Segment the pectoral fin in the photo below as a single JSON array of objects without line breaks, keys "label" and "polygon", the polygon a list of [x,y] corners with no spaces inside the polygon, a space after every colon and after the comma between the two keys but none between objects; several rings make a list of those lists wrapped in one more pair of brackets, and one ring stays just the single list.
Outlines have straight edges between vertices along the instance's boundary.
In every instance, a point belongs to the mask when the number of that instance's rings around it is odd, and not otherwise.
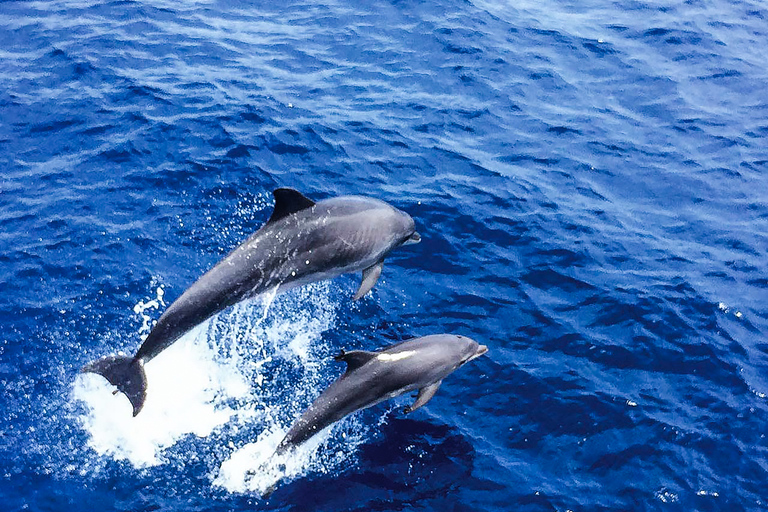
[{"label": "pectoral fin", "polygon": [[420,389],[416,401],[412,405],[405,408],[405,412],[409,413],[414,411],[426,404],[435,394],[440,387],[441,381],[438,381]]},{"label": "pectoral fin", "polygon": [[383,265],[383,260],[362,271],[362,281],[360,287],[352,299],[356,301],[362,297],[371,290],[376,283],[381,273]]}]

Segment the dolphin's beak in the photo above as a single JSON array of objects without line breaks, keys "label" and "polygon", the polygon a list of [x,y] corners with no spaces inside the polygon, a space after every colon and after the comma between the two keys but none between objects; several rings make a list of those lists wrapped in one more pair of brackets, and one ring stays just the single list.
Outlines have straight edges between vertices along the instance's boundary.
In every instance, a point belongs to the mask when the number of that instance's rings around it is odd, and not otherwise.
[{"label": "dolphin's beak", "polygon": [[414,233],[408,238],[403,243],[403,245],[407,245],[419,243],[421,240],[421,236],[418,232],[414,231]]},{"label": "dolphin's beak", "polygon": [[460,366],[465,364],[483,355],[488,351],[488,347],[485,345],[478,345],[478,348],[473,353],[460,363]]},{"label": "dolphin's beak", "polygon": [[485,345],[479,345],[477,349],[470,359],[471,360],[481,356],[488,352],[488,347]]}]

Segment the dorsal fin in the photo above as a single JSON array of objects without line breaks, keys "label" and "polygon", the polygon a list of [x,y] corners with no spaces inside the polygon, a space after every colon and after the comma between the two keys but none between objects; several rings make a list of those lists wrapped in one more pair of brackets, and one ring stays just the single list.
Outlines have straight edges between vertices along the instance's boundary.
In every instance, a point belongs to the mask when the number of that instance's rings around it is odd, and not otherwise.
[{"label": "dorsal fin", "polygon": [[346,351],[342,350],[338,355],[333,358],[337,361],[344,361],[347,365],[347,372],[350,372],[362,366],[378,355],[377,353],[363,350],[358,350]]},{"label": "dorsal fin", "polygon": [[289,188],[278,188],[272,192],[275,199],[274,212],[267,223],[272,223],[302,210],[315,206],[315,202],[305,196],[296,190]]}]

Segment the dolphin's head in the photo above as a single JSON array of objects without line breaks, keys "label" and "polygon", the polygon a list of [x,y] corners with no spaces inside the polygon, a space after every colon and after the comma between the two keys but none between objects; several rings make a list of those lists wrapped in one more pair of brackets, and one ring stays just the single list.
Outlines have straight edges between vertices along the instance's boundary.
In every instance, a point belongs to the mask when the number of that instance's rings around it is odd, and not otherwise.
[{"label": "dolphin's head", "polygon": [[458,335],[454,336],[459,344],[463,345],[462,356],[458,364],[460,366],[474,359],[483,355],[488,351],[488,347],[485,345],[481,345],[474,340],[465,336]]},{"label": "dolphin's head", "polygon": [[421,235],[415,230],[415,223],[412,217],[408,214],[400,210],[396,210],[399,217],[400,228],[399,230],[402,235],[401,240],[402,240],[401,245],[407,245],[419,243],[421,240]]},{"label": "dolphin's head", "polygon": [[382,362],[395,363],[413,375],[420,375],[419,380],[426,383],[434,382],[443,378],[447,375],[468,362],[486,353],[488,348],[465,336],[449,334],[436,334],[408,340],[387,348],[379,352],[378,360]]},{"label": "dolphin's head", "polygon": [[[403,245],[409,245],[421,242],[421,236],[416,230],[414,219],[407,213],[389,204],[379,200],[368,198],[362,198],[361,205],[364,209],[361,213],[365,216],[367,225],[376,227],[381,235],[387,234],[390,244],[390,249]],[[362,201],[366,202],[363,207]]]},{"label": "dolphin's head", "polygon": [[416,231],[414,219],[407,213],[379,199],[361,196],[340,196],[319,202],[314,213],[319,213],[317,220],[323,227],[323,236],[337,240],[347,241],[343,251],[348,260],[358,260],[366,265],[363,269],[380,261],[394,249],[403,245],[417,243],[422,238]]}]

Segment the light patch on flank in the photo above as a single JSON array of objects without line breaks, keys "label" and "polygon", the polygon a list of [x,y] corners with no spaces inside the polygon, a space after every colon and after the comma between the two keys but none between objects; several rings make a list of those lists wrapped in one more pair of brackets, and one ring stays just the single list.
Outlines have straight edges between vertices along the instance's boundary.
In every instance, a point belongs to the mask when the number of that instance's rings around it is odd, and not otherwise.
[{"label": "light patch on flank", "polygon": [[398,361],[410,357],[416,353],[415,349],[408,351],[404,351],[391,354],[386,353],[382,353],[377,355],[377,359],[380,361]]}]

